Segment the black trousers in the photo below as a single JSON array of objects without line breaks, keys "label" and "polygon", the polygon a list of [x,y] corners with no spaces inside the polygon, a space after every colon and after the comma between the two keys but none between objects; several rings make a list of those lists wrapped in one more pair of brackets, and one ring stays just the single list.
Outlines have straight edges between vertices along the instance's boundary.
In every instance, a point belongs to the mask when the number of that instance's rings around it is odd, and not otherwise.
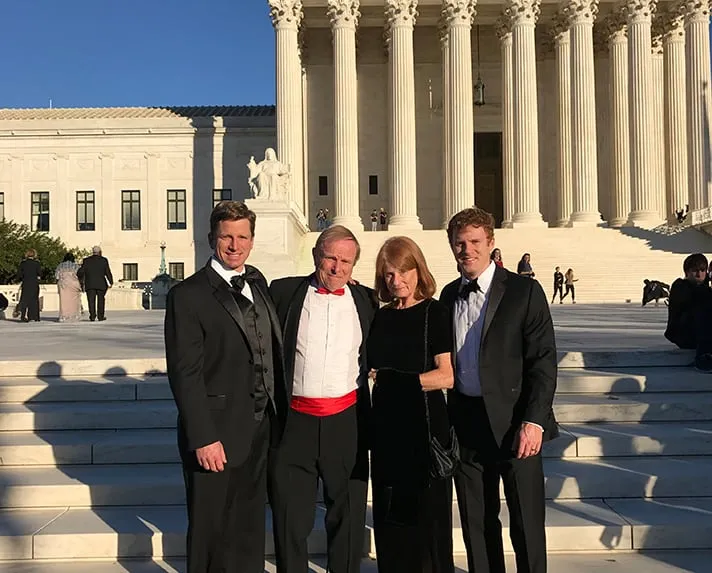
[{"label": "black trousers", "polygon": [[566,285],[566,290],[564,294],[561,298],[561,300],[567,296],[571,292],[572,300],[575,301],[575,285]]},{"label": "black trousers", "polygon": [[270,471],[270,502],[272,507],[277,569],[278,573],[305,573],[309,572],[307,539],[314,526],[319,478],[323,487],[323,501],[326,508],[325,525],[327,535],[328,571],[334,573],[358,573],[364,547],[365,516],[368,478],[368,460],[365,445],[359,443],[359,422],[356,404],[339,414],[323,417],[312,416],[289,410],[282,443],[274,456]]},{"label": "black trousers", "polygon": [[467,556],[469,573],[505,573],[505,564],[500,517],[500,479],[502,480],[510,518],[510,536],[516,555],[517,573],[546,573],[545,499],[544,480],[541,454],[521,460],[515,458],[513,436],[507,436],[500,447],[493,435],[482,398],[473,398],[452,392],[450,403],[452,420],[455,426],[461,449],[461,464],[455,476],[455,484]]},{"label": "black trousers", "polygon": [[552,301],[553,303],[555,299],[558,292],[561,301],[562,299],[563,301],[563,285],[555,285],[554,288],[554,292],[552,297]]},{"label": "black trousers", "polygon": [[93,320],[98,317],[101,320],[105,318],[105,300],[106,290],[89,289],[86,291],[88,302],[90,320]]},{"label": "black trousers", "polygon": [[19,303],[19,307],[22,321],[40,321],[39,298],[39,285],[35,284],[33,285],[23,285]]},{"label": "black trousers", "polygon": [[270,437],[270,416],[265,416],[262,420],[257,421],[251,451],[243,464],[237,467],[228,467],[222,472],[197,471],[194,467],[184,467],[184,476],[186,487],[188,516],[187,553],[187,573],[263,573],[265,549],[266,476]]}]

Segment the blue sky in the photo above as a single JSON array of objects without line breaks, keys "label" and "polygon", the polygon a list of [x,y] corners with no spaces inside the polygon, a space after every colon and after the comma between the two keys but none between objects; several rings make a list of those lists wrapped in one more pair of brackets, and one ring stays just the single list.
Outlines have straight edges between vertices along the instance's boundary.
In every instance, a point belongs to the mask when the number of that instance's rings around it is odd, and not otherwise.
[{"label": "blue sky", "polygon": [[48,107],[51,97],[54,107],[155,106],[172,105],[241,105],[274,103],[274,38],[266,0],[3,0],[2,4],[0,44],[0,107]]}]

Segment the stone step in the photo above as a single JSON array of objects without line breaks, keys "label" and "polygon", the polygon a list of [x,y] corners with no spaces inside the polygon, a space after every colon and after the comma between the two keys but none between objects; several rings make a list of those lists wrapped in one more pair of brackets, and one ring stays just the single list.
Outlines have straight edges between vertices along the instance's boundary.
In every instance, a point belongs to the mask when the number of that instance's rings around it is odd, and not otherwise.
[{"label": "stone step", "polygon": [[669,349],[641,350],[630,349],[626,350],[614,350],[608,349],[559,351],[557,355],[559,369],[570,368],[623,368],[646,367],[679,366],[690,366],[694,361],[694,351],[679,350],[671,345]]},{"label": "stone step", "polygon": [[159,355],[149,358],[108,358],[86,359],[34,360],[0,360],[0,378],[21,377],[37,377],[41,378],[56,377],[65,378],[79,376],[101,376],[105,377],[135,375],[146,376],[166,373],[165,357]]},{"label": "stone step", "polygon": [[544,452],[546,457],[596,457],[712,455],[712,423],[706,422],[680,424],[672,423],[562,424],[560,437],[545,444]]},{"label": "stone step", "polygon": [[90,377],[76,377],[69,379],[62,377],[16,377],[0,379],[0,403],[104,401],[126,401],[160,399],[171,399],[172,396],[166,375],[157,376],[120,376],[108,378]]},{"label": "stone step", "polygon": [[554,401],[554,408],[557,419],[560,423],[575,422],[583,423],[600,422],[656,422],[660,421],[671,422],[708,421],[712,420],[712,392],[685,392],[675,393],[609,394],[605,395],[587,394],[557,394]]},{"label": "stone step", "polygon": [[[184,557],[187,519],[184,506],[154,506],[89,509],[73,508],[14,510],[0,510],[0,560],[45,560]],[[616,551],[667,549],[712,549],[712,498],[692,499],[681,498],[652,500],[611,500],[547,502],[547,547],[549,552]],[[326,550],[326,536],[324,526],[325,509],[320,505],[316,512],[313,531],[309,539],[309,554],[324,554]],[[458,508],[453,503],[453,549],[456,554],[465,552]],[[364,532],[364,553],[375,556],[375,546],[369,505],[367,526]],[[512,554],[507,508],[503,506],[501,513],[505,551]],[[270,510],[267,506],[266,556],[274,555]]]},{"label": "stone step", "polygon": [[143,428],[175,428],[177,420],[175,403],[171,400],[153,400],[136,402],[125,401],[109,402],[76,402],[28,403],[24,404],[10,403],[0,404],[0,431],[96,429]]},{"label": "stone step", "polygon": [[689,367],[637,367],[631,368],[592,369],[559,368],[557,382],[557,393],[592,393],[599,394],[614,393],[619,394],[626,393],[655,392],[712,392],[712,376]]},{"label": "stone step", "polygon": [[138,430],[102,430],[21,432],[0,432],[0,465],[10,466],[29,465],[105,464],[156,463],[175,463],[180,461],[176,441],[176,431],[172,429],[142,429]]}]

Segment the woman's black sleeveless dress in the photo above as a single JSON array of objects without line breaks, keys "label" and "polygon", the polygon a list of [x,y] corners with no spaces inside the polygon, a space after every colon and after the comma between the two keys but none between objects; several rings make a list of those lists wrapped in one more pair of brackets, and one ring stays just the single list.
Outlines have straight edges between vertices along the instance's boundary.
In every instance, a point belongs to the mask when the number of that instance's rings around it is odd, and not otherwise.
[{"label": "woman's black sleeveless dress", "polygon": [[[373,423],[371,439],[372,455],[373,515],[379,573],[452,573],[454,569],[452,553],[452,483],[450,479],[434,480],[429,477],[429,445],[425,409],[425,396],[429,406],[431,431],[445,446],[449,442],[449,426],[445,396],[443,391],[423,392],[417,374],[434,369],[434,355],[452,352],[452,328],[448,311],[440,302],[432,300],[402,310],[386,307],[377,312],[368,338],[367,351],[369,367],[379,370],[373,392]],[[428,316],[427,353],[425,335],[426,311]]]}]

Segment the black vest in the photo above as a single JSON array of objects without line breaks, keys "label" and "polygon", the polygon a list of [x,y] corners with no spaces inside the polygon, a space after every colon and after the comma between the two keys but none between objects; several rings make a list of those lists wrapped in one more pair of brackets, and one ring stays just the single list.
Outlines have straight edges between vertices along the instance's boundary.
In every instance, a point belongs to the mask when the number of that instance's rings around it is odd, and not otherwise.
[{"label": "black vest", "polygon": [[235,291],[232,291],[244,318],[247,338],[252,351],[255,374],[254,398],[255,402],[255,418],[260,420],[271,403],[273,413],[276,411],[274,400],[275,379],[273,355],[272,334],[272,327],[268,312],[260,293],[256,292],[258,288],[251,286],[254,303],[250,303],[248,299]]}]

